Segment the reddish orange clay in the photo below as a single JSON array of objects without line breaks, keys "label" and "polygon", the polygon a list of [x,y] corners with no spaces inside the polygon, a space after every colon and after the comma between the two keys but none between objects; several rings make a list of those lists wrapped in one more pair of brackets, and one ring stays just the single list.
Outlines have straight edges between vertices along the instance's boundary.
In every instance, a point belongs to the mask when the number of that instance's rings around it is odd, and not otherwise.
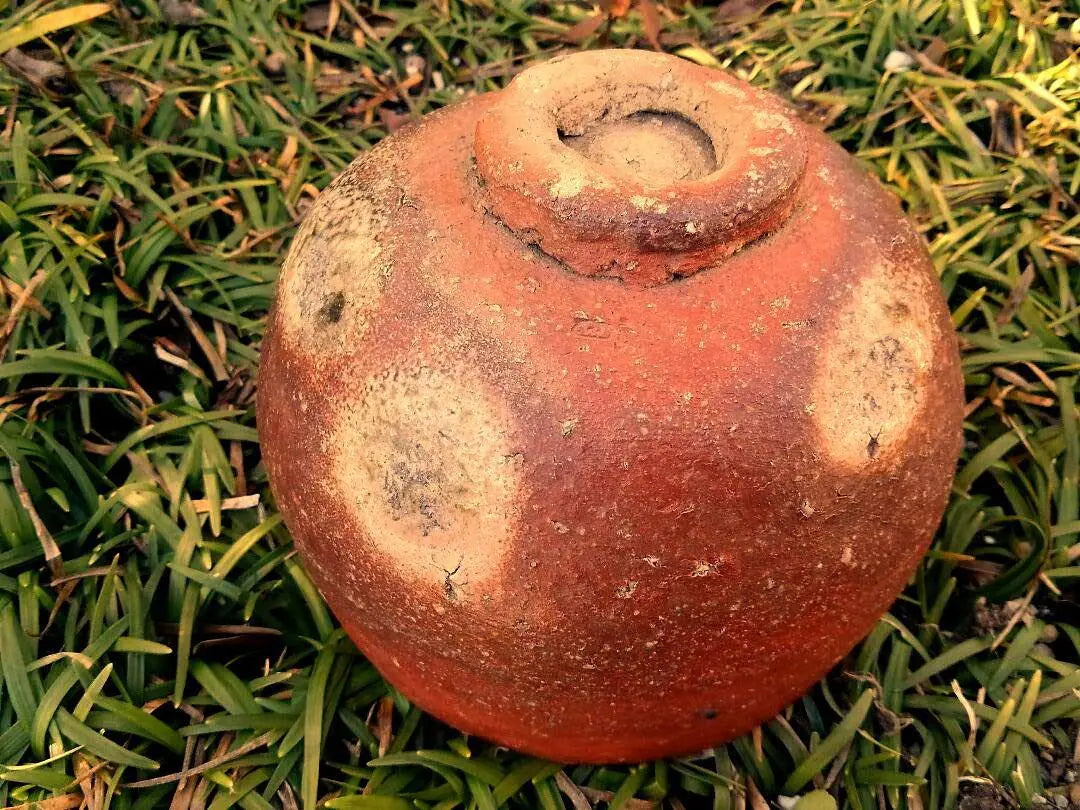
[{"label": "reddish orange clay", "polygon": [[928,253],[892,198],[840,148],[796,119],[780,101],[726,74],[658,53],[598,50],[553,60],[522,72],[507,88],[434,113],[359,157],[316,201],[287,255],[263,351],[258,424],[273,490],[307,566],[343,626],[385,677],[424,709],[467,732],[556,761],[628,761],[693,752],[745,732],[802,694],[867,633],[909,579],[942,515],[960,444],[962,386],[955,337]]}]

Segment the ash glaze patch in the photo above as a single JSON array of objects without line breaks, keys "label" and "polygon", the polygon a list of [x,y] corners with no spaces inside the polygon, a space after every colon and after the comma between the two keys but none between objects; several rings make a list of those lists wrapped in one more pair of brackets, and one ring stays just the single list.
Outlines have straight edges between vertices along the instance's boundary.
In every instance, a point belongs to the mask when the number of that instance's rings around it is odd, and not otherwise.
[{"label": "ash glaze patch", "polygon": [[746,93],[741,88],[729,81],[716,81],[708,84],[708,87],[715,92],[732,97],[741,101],[746,99]]},{"label": "ash glaze patch", "polygon": [[789,135],[794,133],[794,127],[790,119],[786,116],[775,112],[764,110],[760,110],[753,113],[753,120],[755,125],[760,128],[765,130],[778,129]]},{"label": "ash glaze patch", "polygon": [[575,197],[583,191],[585,179],[583,175],[570,173],[567,173],[562,175],[548,187],[550,194],[553,199],[566,199]]},{"label": "ash glaze patch", "polygon": [[878,265],[852,287],[834,317],[835,326],[820,353],[812,391],[813,417],[822,451],[827,458],[848,468],[860,468],[868,464],[894,464],[912,426],[922,417],[935,339],[925,282],[886,265]]},{"label": "ash glaze patch", "polygon": [[367,380],[358,396],[340,407],[326,445],[332,458],[333,487],[340,492],[375,553],[406,579],[435,586],[447,602],[458,602],[499,593],[501,562],[508,552],[516,523],[516,504],[522,503],[521,489],[522,455],[514,448],[514,428],[510,414],[465,367],[450,373],[419,364],[396,368]]},{"label": "ash glaze patch", "polygon": [[366,335],[378,309],[380,298],[392,272],[388,248],[383,242],[396,189],[393,171],[374,172],[367,155],[352,164],[316,201],[294,239],[279,276],[278,302],[283,338],[290,345],[304,347],[306,352],[333,356],[347,351]]},{"label": "ash glaze patch", "polygon": [[[639,211],[651,211],[660,214],[665,214],[668,210],[668,205],[655,198],[641,195],[635,195],[630,197],[631,204]],[[692,233],[695,231],[686,231]]]}]

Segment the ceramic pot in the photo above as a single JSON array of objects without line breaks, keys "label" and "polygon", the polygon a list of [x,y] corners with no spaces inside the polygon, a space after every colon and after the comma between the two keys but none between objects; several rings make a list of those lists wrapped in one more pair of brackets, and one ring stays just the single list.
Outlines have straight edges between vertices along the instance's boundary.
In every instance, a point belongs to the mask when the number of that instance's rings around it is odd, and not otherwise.
[{"label": "ceramic pot", "polygon": [[362,155],[325,190],[308,213],[284,264],[265,341],[259,383],[259,432],[274,493],[307,567],[342,625],[386,678],[420,706],[463,730],[555,761],[629,761],[692,752],[744,733],[802,694],[866,634],[908,581],[942,515],[960,444],[962,391],[956,340],[927,250],[890,195],[847,154],[769,95],[722,72],[656,53],[597,50],[553,60],[522,72],[505,90],[475,97],[426,117]]}]

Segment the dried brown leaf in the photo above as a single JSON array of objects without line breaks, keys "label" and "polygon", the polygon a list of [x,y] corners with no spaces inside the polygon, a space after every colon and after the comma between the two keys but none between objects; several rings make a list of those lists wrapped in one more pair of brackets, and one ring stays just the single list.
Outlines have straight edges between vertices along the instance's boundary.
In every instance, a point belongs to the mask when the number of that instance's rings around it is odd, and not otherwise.
[{"label": "dried brown leaf", "polygon": [[19,290],[0,330],[0,359],[4,355],[8,342],[17,324],[22,311],[30,306],[30,301],[34,300],[33,295],[37,287],[48,278],[47,271],[43,268],[38,270],[25,286]]},{"label": "dried brown leaf", "polygon": [[606,22],[607,18],[605,14],[598,14],[585,18],[561,34],[563,40],[576,44],[581,44],[595,34],[600,27]]},{"label": "dried brown leaf", "polygon": [[167,22],[177,26],[192,26],[197,25],[207,16],[207,12],[196,2],[189,0],[162,0],[160,7],[161,11]]},{"label": "dried brown leaf", "polygon": [[1035,271],[1033,265],[1029,263],[1010,292],[1005,304],[997,315],[996,321],[999,326],[1005,325],[1013,318],[1026,297],[1035,277]]},{"label": "dried brown leaf", "polygon": [[[255,738],[231,751],[221,752],[222,745],[219,745],[219,754],[209,761],[200,765],[180,772],[158,777],[126,783],[125,787],[134,788],[150,787],[179,781],[194,775],[218,768],[225,764],[272,742],[281,733],[273,731],[269,731]],[[230,735],[225,735],[221,741],[227,744]]]},{"label": "dried brown leaf", "polygon": [[409,123],[411,119],[408,115],[399,113],[386,107],[379,107],[377,113],[381,124],[388,134],[396,132]]},{"label": "dried brown leaf", "polygon": [[23,482],[20,465],[12,460],[10,465],[12,480],[18,499],[29,518],[42,549],[47,564],[54,578],[62,575],[63,561],[59,547],[51,534],[40,517]]},{"label": "dried brown leaf", "polygon": [[929,62],[940,66],[943,62],[944,57],[948,50],[948,45],[945,40],[936,35],[920,53]]},{"label": "dried brown leaf", "polygon": [[715,13],[718,20],[729,20],[754,15],[763,11],[778,0],[724,0],[717,7]]},{"label": "dried brown leaf", "polygon": [[392,741],[392,726],[393,710],[394,706],[393,701],[390,697],[383,697],[378,704],[377,723],[377,730],[378,748],[379,756],[384,756]]},{"label": "dried brown leaf", "polygon": [[555,775],[555,782],[560,791],[564,793],[570,800],[574,810],[592,810],[592,806],[579,787],[566,775],[564,771],[560,770]]},{"label": "dried brown leaf", "polygon": [[84,798],[81,794],[72,793],[32,802],[11,806],[6,810],[73,810],[83,804]]},{"label": "dried brown leaf", "polygon": [[989,146],[991,150],[1015,156],[1023,155],[1026,150],[1024,143],[1024,131],[1019,107],[1010,101],[1001,102],[992,98],[987,98],[984,103],[991,115],[991,132]]},{"label": "dried brown leaf", "polygon": [[636,8],[642,19],[642,25],[646,38],[654,49],[658,51],[662,50],[660,40],[661,23],[655,0],[637,0]]},{"label": "dried brown leaf", "polygon": [[21,76],[34,85],[40,87],[44,86],[48,81],[61,78],[65,75],[65,69],[57,63],[32,57],[16,47],[9,50],[0,57],[0,61],[13,72]]}]

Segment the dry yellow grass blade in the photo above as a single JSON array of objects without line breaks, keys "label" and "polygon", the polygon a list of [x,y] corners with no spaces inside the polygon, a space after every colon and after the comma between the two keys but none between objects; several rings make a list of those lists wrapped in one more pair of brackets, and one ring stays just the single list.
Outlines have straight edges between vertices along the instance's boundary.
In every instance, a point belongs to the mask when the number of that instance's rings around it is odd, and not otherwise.
[{"label": "dry yellow grass blade", "polygon": [[89,3],[48,13],[27,22],[16,25],[0,34],[0,53],[4,53],[13,48],[53,32],[76,25],[106,14],[111,8],[108,3]]}]

